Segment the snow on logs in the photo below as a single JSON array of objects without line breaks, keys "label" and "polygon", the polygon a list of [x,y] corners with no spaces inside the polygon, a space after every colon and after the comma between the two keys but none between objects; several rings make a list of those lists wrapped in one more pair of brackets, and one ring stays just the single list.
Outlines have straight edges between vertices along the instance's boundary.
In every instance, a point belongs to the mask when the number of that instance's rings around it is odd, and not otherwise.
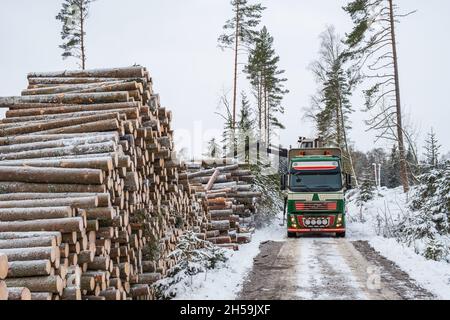
[{"label": "snow on logs", "polygon": [[[105,300],[150,299],[155,297],[151,285],[163,277],[177,262],[168,254],[175,249],[178,237],[189,229],[206,238],[210,224],[200,200],[188,180],[178,178],[187,176],[186,167],[180,164],[173,150],[173,132],[170,126],[172,114],[160,105],[159,96],[153,93],[151,77],[145,68],[137,66],[127,68],[35,73],[28,74],[29,85],[19,97],[0,98],[0,108],[8,108],[5,119],[0,122],[0,298],[15,300]],[[218,176],[218,182],[224,177]]]}]

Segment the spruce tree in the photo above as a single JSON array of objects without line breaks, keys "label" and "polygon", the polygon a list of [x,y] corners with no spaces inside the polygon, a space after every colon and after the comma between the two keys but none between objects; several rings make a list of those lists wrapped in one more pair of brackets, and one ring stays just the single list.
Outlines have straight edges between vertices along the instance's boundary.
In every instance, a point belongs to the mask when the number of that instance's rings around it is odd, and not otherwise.
[{"label": "spruce tree", "polygon": [[62,26],[61,37],[63,41],[63,44],[59,46],[63,51],[62,56],[64,60],[70,57],[76,58],[79,62],[78,63],[82,70],[85,70],[86,64],[86,46],[85,42],[86,30],[86,21],[88,17],[90,4],[96,0],[64,0],[61,11],[59,13],[56,17],[56,19],[62,22]]},{"label": "spruce tree", "polygon": [[399,154],[397,146],[394,145],[391,152],[388,162],[387,171],[387,187],[390,188],[396,188],[401,185],[400,170],[400,163]]},{"label": "spruce tree", "polygon": [[419,182],[418,186],[414,188],[409,205],[410,212],[398,227],[398,236],[401,241],[411,245],[415,244],[416,250],[427,258],[434,260],[446,260],[450,263],[450,225],[449,221],[450,203],[450,170],[450,162],[446,162],[441,168],[435,168],[426,172],[419,177]]},{"label": "spruce tree", "polygon": [[250,154],[252,149],[252,145],[255,139],[253,131],[254,125],[252,117],[252,112],[249,100],[243,91],[241,94],[241,105],[237,129],[238,129],[237,136],[237,143],[238,155],[241,160],[247,163],[251,162],[250,161]]},{"label": "spruce tree", "polygon": [[425,163],[428,168],[432,168],[433,169],[438,167],[440,154],[440,150],[441,146],[439,143],[435,133],[433,129],[432,128],[429,134],[428,132],[428,139],[424,142],[426,143],[424,148],[425,150],[424,157],[425,155]]},{"label": "spruce tree", "polygon": [[207,147],[207,151],[205,154],[205,156],[212,158],[216,158],[220,157],[221,153],[221,148],[219,144],[216,139],[217,138],[213,138],[209,141],[208,142]]},{"label": "spruce tree", "polygon": [[265,7],[258,3],[252,4],[247,0],[231,0],[233,15],[231,19],[227,20],[223,28],[225,32],[218,38],[219,45],[222,49],[227,48],[234,50],[234,62],[233,67],[234,71],[233,84],[232,119],[232,129],[234,130],[236,126],[237,89],[239,54],[243,49],[247,50],[254,40],[257,34],[256,28],[259,24]]},{"label": "spruce tree", "polygon": [[374,193],[376,188],[375,183],[375,181],[372,174],[371,175],[370,167],[367,167],[366,170],[361,179],[359,190],[359,194],[357,200],[358,204],[361,206],[374,198]]},{"label": "spruce tree", "polygon": [[356,68],[362,72],[369,86],[365,91],[366,99],[366,111],[371,112],[377,109],[371,116],[367,123],[370,130],[375,130],[379,132],[378,138],[382,138],[396,141],[399,147],[400,169],[400,174],[404,192],[409,192],[409,183],[407,171],[406,154],[404,139],[405,134],[403,125],[400,89],[400,84],[395,27],[400,17],[405,16],[397,13],[398,9],[393,0],[353,0],[343,8],[351,17],[354,23],[354,27],[351,33],[347,35],[346,43],[349,49],[347,56],[353,59]]}]

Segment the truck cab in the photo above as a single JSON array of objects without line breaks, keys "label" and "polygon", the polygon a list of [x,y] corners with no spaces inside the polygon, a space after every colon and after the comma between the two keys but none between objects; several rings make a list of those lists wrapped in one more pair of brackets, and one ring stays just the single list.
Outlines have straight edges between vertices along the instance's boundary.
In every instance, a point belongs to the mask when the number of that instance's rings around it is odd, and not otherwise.
[{"label": "truck cab", "polygon": [[289,150],[288,171],[283,177],[281,185],[285,193],[285,213],[287,217],[288,237],[295,237],[299,234],[318,234],[331,233],[339,237],[346,237],[346,205],[344,195],[345,191],[351,187],[351,176],[343,172],[342,157],[342,151],[337,148],[303,148]]}]

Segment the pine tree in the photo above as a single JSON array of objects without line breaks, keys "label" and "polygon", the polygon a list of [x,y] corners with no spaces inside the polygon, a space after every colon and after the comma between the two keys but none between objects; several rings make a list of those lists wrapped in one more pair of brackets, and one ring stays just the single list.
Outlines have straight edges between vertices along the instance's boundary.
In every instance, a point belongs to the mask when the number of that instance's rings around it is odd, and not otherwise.
[{"label": "pine tree", "polygon": [[231,0],[231,4],[233,9],[233,18],[227,20],[223,28],[225,32],[218,38],[219,45],[222,49],[229,48],[234,50],[234,74],[232,112],[232,129],[234,130],[236,126],[237,89],[238,71],[238,67],[239,61],[238,57],[239,53],[242,49],[247,49],[253,42],[257,34],[256,28],[259,24],[262,16],[262,12],[266,9],[260,4],[250,4],[248,0]]},{"label": "pine tree", "polygon": [[86,64],[86,48],[85,44],[86,28],[86,21],[88,17],[90,4],[96,0],[64,0],[61,11],[59,13],[56,17],[56,19],[62,22],[62,28],[61,35],[63,43],[60,47],[63,51],[62,57],[65,59],[72,57],[78,59],[80,63],[78,63],[82,70],[85,70]]},{"label": "pine tree", "polygon": [[428,132],[428,138],[425,142],[426,144],[424,148],[425,148],[425,162],[428,168],[434,169],[438,167],[439,163],[440,151],[441,146],[439,143],[435,133],[433,129],[432,128],[429,134]]},{"label": "pine tree", "polygon": [[347,137],[347,133],[351,128],[349,122],[349,116],[353,111],[350,101],[355,80],[353,77],[352,72],[344,67],[345,57],[340,38],[337,34],[333,26],[329,26],[321,35],[321,47],[319,53],[319,59],[311,64],[311,68],[320,87],[317,96],[312,99],[313,103],[310,113],[316,125],[319,136],[323,139],[326,145],[332,146],[336,146],[344,150],[345,158],[344,165],[347,172],[351,172],[357,179],[349,147],[349,143]]},{"label": "pine tree", "polygon": [[353,0],[344,7],[345,11],[349,13],[355,25],[351,33],[347,35],[346,43],[350,49],[347,57],[351,57],[355,62],[355,67],[362,71],[364,67],[366,72],[364,76],[371,86],[365,91],[366,99],[366,111],[370,112],[377,108],[378,109],[367,122],[370,130],[375,130],[379,132],[378,138],[393,140],[399,146],[400,174],[403,187],[406,193],[409,189],[409,183],[407,171],[406,154],[404,139],[405,134],[403,125],[397,48],[395,25],[399,18],[406,15],[397,14],[397,7],[392,0]]},{"label": "pine tree", "polygon": [[273,130],[275,128],[284,129],[284,127],[277,117],[285,112],[282,103],[285,94],[289,92],[283,85],[288,80],[282,76],[286,72],[278,67],[280,58],[276,53],[273,47],[274,39],[264,26],[255,39],[254,47],[250,50],[248,62],[245,71],[248,75],[257,103],[258,138],[269,145],[272,140]]}]

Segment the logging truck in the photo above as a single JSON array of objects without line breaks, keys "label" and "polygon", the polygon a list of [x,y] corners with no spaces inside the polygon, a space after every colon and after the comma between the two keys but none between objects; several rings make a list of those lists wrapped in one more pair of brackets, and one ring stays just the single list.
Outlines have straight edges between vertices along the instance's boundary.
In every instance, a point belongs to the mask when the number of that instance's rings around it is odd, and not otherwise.
[{"label": "logging truck", "polygon": [[351,175],[344,173],[341,157],[343,152],[337,148],[316,148],[317,144],[309,143],[302,143],[299,149],[291,149],[288,154],[288,172],[282,176],[281,186],[285,193],[285,218],[287,219],[288,237],[295,237],[299,234],[317,234],[332,233],[339,237],[346,237],[346,206],[344,192],[351,188]]}]

